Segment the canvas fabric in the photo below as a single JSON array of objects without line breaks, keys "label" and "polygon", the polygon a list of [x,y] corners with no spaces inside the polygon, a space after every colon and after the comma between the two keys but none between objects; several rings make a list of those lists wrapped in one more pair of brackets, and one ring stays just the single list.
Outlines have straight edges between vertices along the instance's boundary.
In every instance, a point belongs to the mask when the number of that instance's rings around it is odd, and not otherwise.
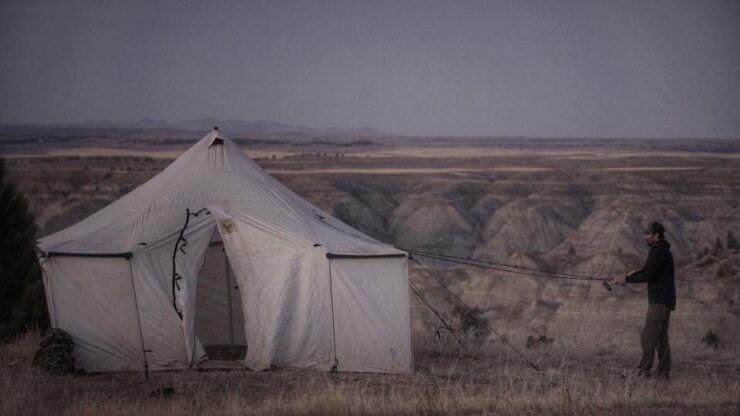
[{"label": "canvas fabric", "polygon": [[[327,253],[358,256],[404,255],[401,251],[370,238],[310,204],[263,171],[232,142],[215,131],[200,140],[160,174],[82,222],[37,241],[52,324],[69,332],[81,347],[76,349],[78,364],[92,371],[139,370],[144,361],[150,370],[184,368],[195,365],[207,356],[196,334],[198,277],[206,260],[210,242],[222,241],[241,294],[244,331],[249,346],[245,363],[254,370],[278,366],[358,371],[409,372],[411,367],[406,260],[402,258],[328,260]],[[366,346],[337,339],[350,334],[346,328],[360,325],[373,330]],[[336,323],[337,306],[349,320]],[[338,280],[334,289],[332,279],[335,274]],[[178,278],[173,290],[175,272]]]},{"label": "canvas fabric", "polygon": [[350,259],[333,259],[330,263],[335,327],[336,333],[336,356],[339,371],[387,372],[400,373],[410,372],[412,368],[412,358],[410,349],[405,348],[410,342],[408,283],[408,266],[406,258],[393,258],[386,262],[379,262],[373,259]]}]

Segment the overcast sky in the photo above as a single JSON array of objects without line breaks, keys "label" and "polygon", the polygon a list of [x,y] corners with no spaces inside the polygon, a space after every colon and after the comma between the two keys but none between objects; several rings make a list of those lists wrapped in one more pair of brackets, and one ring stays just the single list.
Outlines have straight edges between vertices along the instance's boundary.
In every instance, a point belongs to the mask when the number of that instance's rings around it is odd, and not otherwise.
[{"label": "overcast sky", "polygon": [[0,0],[0,123],[63,123],[91,120],[134,121],[144,117],[174,121],[205,117],[251,121],[266,120],[321,128],[370,126],[390,133],[424,135],[623,137],[740,137],[740,1],[702,0],[633,1],[595,0],[561,1],[367,1],[68,1]]}]

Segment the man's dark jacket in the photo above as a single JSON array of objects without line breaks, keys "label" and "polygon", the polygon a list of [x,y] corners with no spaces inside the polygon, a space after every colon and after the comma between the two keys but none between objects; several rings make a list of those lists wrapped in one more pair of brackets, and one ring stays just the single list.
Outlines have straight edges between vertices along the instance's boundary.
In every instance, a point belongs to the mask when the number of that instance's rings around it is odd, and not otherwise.
[{"label": "man's dark jacket", "polygon": [[648,283],[648,298],[650,303],[662,304],[668,306],[669,310],[675,310],[676,301],[676,297],[674,275],[674,263],[672,254],[670,250],[670,244],[664,240],[659,240],[651,246],[646,263],[642,270],[629,274],[626,279],[626,283]]}]

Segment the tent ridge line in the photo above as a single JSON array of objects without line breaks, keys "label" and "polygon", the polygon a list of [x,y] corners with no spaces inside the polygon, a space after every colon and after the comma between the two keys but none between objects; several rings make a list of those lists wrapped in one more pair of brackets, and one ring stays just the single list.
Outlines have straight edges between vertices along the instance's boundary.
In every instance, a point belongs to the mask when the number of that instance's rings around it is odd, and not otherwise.
[{"label": "tent ridge line", "polygon": [[53,256],[62,257],[106,257],[111,258],[120,257],[129,258],[133,257],[133,252],[113,253],[86,253],[64,252],[56,252],[52,251],[45,253],[45,257],[55,257]]},{"label": "tent ridge line", "polygon": [[330,253],[326,253],[326,257],[330,259],[352,259],[375,258],[394,258],[409,257],[406,253],[378,254],[368,254],[364,255],[360,254],[344,254]]}]

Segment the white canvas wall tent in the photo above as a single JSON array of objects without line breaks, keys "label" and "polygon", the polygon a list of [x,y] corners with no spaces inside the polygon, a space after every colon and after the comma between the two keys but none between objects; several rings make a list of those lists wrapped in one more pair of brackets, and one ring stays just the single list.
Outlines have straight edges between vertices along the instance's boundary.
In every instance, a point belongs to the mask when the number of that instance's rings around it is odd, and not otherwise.
[{"label": "white canvas wall tent", "polygon": [[79,223],[37,242],[52,325],[71,333],[76,344],[74,352],[78,366],[89,371],[132,371],[189,368],[207,358],[208,343],[247,343],[243,364],[256,371],[274,366],[343,371],[406,373],[412,370],[410,338],[407,253],[370,238],[310,204],[267,174],[231,141],[214,129],[163,171],[127,195]]}]

